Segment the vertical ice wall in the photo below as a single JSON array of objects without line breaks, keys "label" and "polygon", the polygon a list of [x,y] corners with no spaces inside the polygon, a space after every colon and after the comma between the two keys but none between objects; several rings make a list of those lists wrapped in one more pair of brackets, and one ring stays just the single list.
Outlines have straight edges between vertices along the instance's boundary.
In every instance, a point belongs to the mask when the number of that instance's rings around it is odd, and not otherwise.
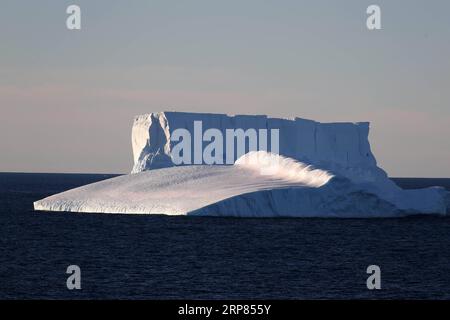
[{"label": "vertical ice wall", "polygon": [[[369,122],[347,123],[323,123],[299,118],[291,119],[270,118],[262,115],[235,115],[200,113],[170,112],[161,112],[137,116],[134,121],[132,132],[132,142],[134,161],[133,173],[154,169],[173,166],[171,151],[176,142],[171,142],[170,137],[174,130],[178,128],[187,129],[194,137],[194,121],[201,121],[203,132],[210,128],[215,128],[220,130],[225,138],[225,129],[279,129],[279,154],[334,171],[358,182],[379,182],[386,179],[386,175],[384,171],[377,167],[375,158],[370,149],[370,145],[368,140]],[[203,142],[204,148],[209,142]]]}]

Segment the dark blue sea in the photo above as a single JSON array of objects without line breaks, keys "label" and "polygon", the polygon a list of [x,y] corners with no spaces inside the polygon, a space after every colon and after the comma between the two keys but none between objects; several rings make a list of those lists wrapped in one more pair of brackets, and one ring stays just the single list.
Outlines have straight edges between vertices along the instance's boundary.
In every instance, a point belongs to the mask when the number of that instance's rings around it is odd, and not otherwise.
[{"label": "dark blue sea", "polygon": [[[450,218],[438,217],[412,217],[397,219],[254,219],[87,214],[33,212],[32,201],[72,188],[111,177],[111,175],[55,174],[24,174],[0,173],[0,299],[261,299],[347,299],[351,298],[364,299],[450,299]],[[395,179],[400,186],[411,188],[440,185],[450,189],[450,179]],[[374,264],[381,267],[381,290],[368,290],[366,286],[366,267]],[[81,290],[67,290],[66,285],[66,267],[77,264],[81,269]]]}]

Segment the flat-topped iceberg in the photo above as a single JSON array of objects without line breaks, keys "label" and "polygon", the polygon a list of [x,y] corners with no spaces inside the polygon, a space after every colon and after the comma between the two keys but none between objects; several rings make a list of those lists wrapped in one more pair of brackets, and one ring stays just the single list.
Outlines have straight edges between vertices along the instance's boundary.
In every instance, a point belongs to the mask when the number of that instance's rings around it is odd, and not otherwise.
[{"label": "flat-topped iceberg", "polygon": [[[263,116],[235,116],[170,112],[144,115],[136,118],[132,129],[132,139],[134,159],[133,174],[121,176],[95,183],[54,195],[34,203],[35,210],[110,213],[189,215],[256,217],[395,217],[413,214],[446,214],[446,191],[439,187],[414,190],[403,190],[393,183],[382,169],[377,166],[368,141],[369,123],[333,123],[325,124],[303,119],[274,119]],[[201,121],[204,130],[213,128],[221,132],[234,128],[245,129],[277,129],[279,133],[278,155],[267,151],[251,151],[236,158],[233,165],[208,165],[204,164],[175,166],[173,159],[176,142],[171,138],[177,128],[195,134],[194,121]],[[220,156],[227,157],[225,148]]]},{"label": "flat-topped iceberg", "polygon": [[[280,155],[308,163],[312,163],[339,173],[355,180],[371,180],[385,179],[387,175],[376,165],[376,161],[370,149],[370,145],[368,140],[369,122],[347,123],[324,123],[298,118],[288,119],[270,118],[266,116],[240,115],[232,116],[224,114],[170,112],[161,112],[137,116],[134,121],[132,132],[132,145],[134,161],[133,173],[154,169],[174,166],[173,156],[172,152],[178,141],[174,141],[173,134],[176,130],[183,129],[189,132],[195,140],[202,139],[195,127],[195,122],[201,122],[202,130],[214,129],[220,131],[225,138],[228,129],[256,130],[265,129],[269,130],[276,129],[279,133],[279,145],[277,151]],[[235,153],[232,157],[232,165],[242,154]],[[200,141],[202,150],[210,142]],[[227,158],[227,151],[224,147],[222,157]],[[191,154],[194,154],[195,142],[191,146]],[[272,141],[268,141],[268,147],[270,146]]]}]

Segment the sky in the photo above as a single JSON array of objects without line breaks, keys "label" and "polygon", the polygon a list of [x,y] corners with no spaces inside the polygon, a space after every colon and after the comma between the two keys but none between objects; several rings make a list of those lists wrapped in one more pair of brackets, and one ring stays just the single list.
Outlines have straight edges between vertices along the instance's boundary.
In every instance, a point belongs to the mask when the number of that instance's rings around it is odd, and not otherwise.
[{"label": "sky", "polygon": [[[386,1],[375,0],[315,1],[286,0],[270,1],[257,0],[123,1],[2,0],[0,12],[0,172],[128,173],[132,167],[131,128],[134,115],[162,111],[213,112],[235,114],[265,114],[275,117],[300,117],[324,122],[345,121],[370,121],[370,143],[379,165],[394,177],[450,177],[450,2],[446,0],[418,1],[408,0]],[[372,4],[380,5],[382,30],[369,31],[366,26],[366,8]],[[71,3],[81,7],[81,30],[68,30],[66,9]]]}]

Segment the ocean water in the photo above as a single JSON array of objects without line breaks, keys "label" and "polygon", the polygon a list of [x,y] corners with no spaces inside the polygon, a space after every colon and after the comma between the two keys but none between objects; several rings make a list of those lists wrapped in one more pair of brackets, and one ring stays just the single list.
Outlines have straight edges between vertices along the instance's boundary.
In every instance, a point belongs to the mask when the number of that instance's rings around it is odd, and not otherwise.
[{"label": "ocean water", "polygon": [[[325,299],[356,299],[450,299],[450,217],[412,217],[397,219],[253,219],[116,215],[33,212],[32,202],[61,191],[110,177],[111,175],[41,174],[22,174],[0,173],[0,299],[40,298],[53,299]],[[395,179],[397,183],[407,189],[439,184],[450,190],[450,179]],[[370,291],[366,287],[366,267],[373,264],[380,266],[382,289]],[[81,267],[81,290],[67,290],[66,285],[66,267],[74,264]]]}]

